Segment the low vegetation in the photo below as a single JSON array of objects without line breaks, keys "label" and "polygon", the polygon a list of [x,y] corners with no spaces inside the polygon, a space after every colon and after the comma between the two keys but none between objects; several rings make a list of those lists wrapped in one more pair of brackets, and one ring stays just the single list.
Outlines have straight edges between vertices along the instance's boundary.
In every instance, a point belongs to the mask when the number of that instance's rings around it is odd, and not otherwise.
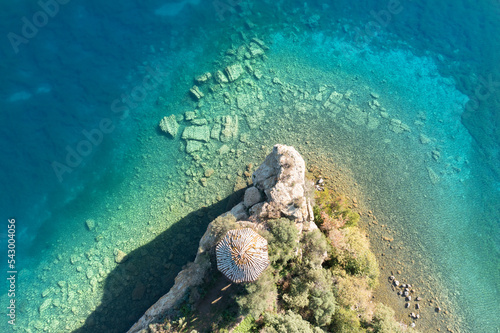
[{"label": "low vegetation", "polygon": [[[226,281],[216,270],[213,257],[211,278],[193,293],[200,296],[194,300],[189,298],[179,307],[179,311],[169,317],[158,332],[228,332],[230,328],[236,332],[301,333],[338,332],[343,333],[376,332],[385,333],[402,332],[401,325],[394,320],[394,311],[384,305],[372,303],[372,290],[378,283],[379,272],[375,257],[370,250],[367,238],[357,226],[359,215],[349,209],[342,199],[325,190],[316,194],[314,210],[317,230],[300,234],[294,223],[285,218],[267,221],[267,230],[260,232],[268,241],[270,266],[255,283],[235,285],[224,303],[211,306],[211,313],[204,317],[197,310],[206,294],[217,282]],[[212,231],[217,240],[228,230],[237,227],[233,218],[217,218]]]}]

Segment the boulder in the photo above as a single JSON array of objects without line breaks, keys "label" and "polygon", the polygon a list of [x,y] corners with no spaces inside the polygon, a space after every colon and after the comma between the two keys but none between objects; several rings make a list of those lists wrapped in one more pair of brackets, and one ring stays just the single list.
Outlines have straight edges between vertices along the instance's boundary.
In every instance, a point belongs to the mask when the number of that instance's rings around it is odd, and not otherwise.
[{"label": "boulder", "polygon": [[184,115],[184,117],[186,121],[190,121],[196,118],[196,114],[195,111],[186,111]]},{"label": "boulder", "polygon": [[256,187],[252,186],[245,191],[244,198],[244,205],[248,208],[249,208],[256,204],[260,202],[262,198],[260,192]]},{"label": "boulder", "polygon": [[191,124],[199,126],[205,125],[209,124],[208,123],[207,119],[203,118],[196,118],[198,119],[193,119],[191,122]]},{"label": "boulder", "polygon": [[235,220],[244,220],[248,218],[249,217],[246,211],[246,208],[243,202],[240,203],[231,209],[230,213],[237,219]]},{"label": "boulder", "polygon": [[168,134],[174,138],[176,137],[178,132],[179,126],[179,124],[177,123],[175,115],[171,115],[167,117],[165,117],[161,120],[159,125],[162,131]]},{"label": "boulder", "polygon": [[212,139],[219,140],[220,138],[220,134],[222,127],[223,126],[219,123],[216,123],[213,127],[211,131],[210,136]]},{"label": "boulder", "polygon": [[244,70],[241,64],[237,63],[230,66],[226,67],[225,71],[230,82],[232,82],[238,79],[244,72]]},{"label": "boulder", "polygon": [[215,75],[215,78],[218,83],[228,83],[229,81],[225,74],[222,71],[218,70]]},{"label": "boulder", "polygon": [[222,128],[221,132],[220,139],[222,142],[226,142],[231,140],[237,137],[239,124],[237,115],[233,116],[223,116],[222,119]]},{"label": "boulder", "polygon": [[207,72],[199,76],[195,79],[198,84],[201,84],[205,83],[211,79],[212,75],[210,72]]},{"label": "boulder", "polygon": [[200,91],[198,86],[194,85],[190,90],[190,92],[195,99],[198,100],[199,100],[204,97],[204,94]]},{"label": "boulder", "polygon": [[281,215],[287,217],[299,223],[310,223],[314,219],[308,206],[308,201],[305,197],[305,163],[302,157],[293,147],[281,145],[275,145],[272,152],[266,158],[262,165],[253,173],[252,178],[254,186],[265,193],[268,202],[270,206],[266,209],[274,214],[279,211]]},{"label": "boulder", "polygon": [[203,143],[199,141],[193,140],[188,140],[187,143],[186,148],[186,152],[190,154],[194,152],[199,151],[202,147]]},{"label": "boulder", "polygon": [[205,126],[189,126],[185,128],[182,134],[182,139],[189,140],[194,140],[206,142],[209,142],[210,138],[210,131],[208,126],[204,125]]},{"label": "boulder", "polygon": [[264,205],[268,204],[264,202],[261,202],[254,205],[249,209],[249,213],[251,217],[252,220],[257,221],[264,217],[264,214],[262,214]]}]

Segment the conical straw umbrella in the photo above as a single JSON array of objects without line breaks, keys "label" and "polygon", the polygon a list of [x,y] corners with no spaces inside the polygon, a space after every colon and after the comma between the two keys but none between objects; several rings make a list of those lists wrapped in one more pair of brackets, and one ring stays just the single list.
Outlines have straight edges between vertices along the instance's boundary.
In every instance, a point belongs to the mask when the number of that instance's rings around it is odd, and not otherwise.
[{"label": "conical straw umbrella", "polygon": [[261,273],[266,269],[269,264],[267,244],[267,240],[249,228],[229,230],[223,239],[217,244],[216,249],[217,267],[227,278],[236,283],[245,282],[251,282],[257,280]]}]

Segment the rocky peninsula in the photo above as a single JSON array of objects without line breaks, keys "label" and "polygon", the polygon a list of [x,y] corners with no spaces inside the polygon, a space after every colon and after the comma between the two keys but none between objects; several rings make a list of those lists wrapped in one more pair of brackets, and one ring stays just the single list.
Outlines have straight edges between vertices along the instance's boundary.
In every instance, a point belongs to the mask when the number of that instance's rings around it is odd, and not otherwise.
[{"label": "rocky peninsula", "polygon": [[[344,206],[337,196],[325,186],[324,180],[310,179],[306,174],[306,166],[304,160],[294,147],[277,144],[252,175],[252,183],[245,191],[242,201],[210,223],[199,243],[198,251],[194,262],[187,264],[175,279],[175,284],[167,294],[162,297],[130,328],[129,333],[166,332],[186,331],[191,332],[216,331],[255,332],[281,332],[285,331],[316,332],[340,331],[359,332],[371,331],[380,332],[403,332],[407,326],[394,321],[394,310],[372,301],[372,290],[378,283],[378,266],[364,233],[356,226],[359,216]],[[215,246],[228,231],[243,228],[253,229],[269,242],[269,257],[270,265],[255,282],[233,284],[216,270]]]}]

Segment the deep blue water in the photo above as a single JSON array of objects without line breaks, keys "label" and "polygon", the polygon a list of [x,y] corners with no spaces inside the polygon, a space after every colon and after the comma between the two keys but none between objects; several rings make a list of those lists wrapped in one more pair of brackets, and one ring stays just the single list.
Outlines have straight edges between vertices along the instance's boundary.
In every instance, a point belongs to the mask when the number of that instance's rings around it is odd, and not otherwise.
[{"label": "deep blue water", "polygon": [[[58,275],[44,268],[67,249],[68,259],[57,259],[61,266],[69,267],[69,248],[76,245],[84,253],[92,246],[94,236],[85,231],[86,218],[112,222],[101,223],[102,233],[110,232],[116,207],[124,223],[113,232],[113,248],[134,237],[132,225],[155,219],[142,216],[126,219],[123,210],[133,214],[134,207],[126,204],[131,197],[147,206],[152,197],[140,196],[142,187],[168,187],[156,173],[161,172],[177,177],[173,170],[185,160],[173,144],[153,153],[144,147],[158,145],[157,124],[164,115],[188,112],[189,96],[185,93],[195,76],[208,70],[213,72],[227,48],[237,46],[238,31],[243,29],[246,18],[257,24],[255,31],[275,45],[275,58],[292,59],[327,73],[337,60],[350,75],[356,75],[372,87],[378,87],[383,79],[390,85],[380,89],[381,99],[401,110],[397,118],[412,124],[418,108],[425,109],[432,127],[426,133],[437,140],[446,163],[464,171],[436,191],[438,207],[463,208],[454,221],[450,218],[454,213],[443,208],[443,223],[438,227],[425,228],[410,219],[416,231],[432,233],[427,245],[436,258],[435,263],[450,274],[442,284],[453,285],[453,289],[472,293],[465,300],[455,295],[457,302],[477,301],[466,319],[475,332],[494,332],[500,328],[495,300],[500,294],[500,203],[500,58],[500,4],[496,1],[381,1],[337,2],[257,1],[233,6],[221,0],[219,8],[210,1],[153,1],[143,4],[138,1],[106,2],[73,0],[63,4],[52,1],[45,11],[35,0],[1,4],[0,122],[2,126],[0,145],[0,209],[2,222],[0,250],[0,266],[7,271],[7,219],[16,218],[16,254],[22,287],[19,293],[19,328],[36,327],[36,320],[50,324],[51,330],[64,328],[51,318],[38,312],[43,300],[37,287]],[[439,92],[410,91],[411,78],[419,65],[424,78],[440,75],[451,80],[438,87],[443,81],[421,81],[414,87],[436,87]],[[398,63],[402,68],[363,68],[367,64],[376,64],[378,55],[397,49],[412,50],[406,55],[397,52],[387,57],[387,66]],[[303,53],[294,49],[289,35],[279,33],[296,25],[297,42],[309,38],[311,49]],[[378,174],[379,163],[351,167],[360,174]],[[164,155],[161,167],[148,162],[148,154]],[[149,175],[148,181],[131,184],[138,173]],[[391,190],[381,175],[373,186]],[[163,194],[165,206],[176,205],[175,197]],[[449,107],[438,103],[446,98],[457,104]],[[165,106],[158,107],[157,96],[165,97]],[[455,269],[463,259],[469,269]],[[350,88],[346,82],[336,82],[339,87]],[[445,166],[441,175],[445,179],[449,169]],[[5,291],[0,291],[2,302],[6,302]],[[317,13],[319,21],[307,21]],[[57,313],[57,307],[51,306],[51,316]],[[408,67],[408,75],[397,76]],[[404,173],[399,165],[393,171]]]}]

